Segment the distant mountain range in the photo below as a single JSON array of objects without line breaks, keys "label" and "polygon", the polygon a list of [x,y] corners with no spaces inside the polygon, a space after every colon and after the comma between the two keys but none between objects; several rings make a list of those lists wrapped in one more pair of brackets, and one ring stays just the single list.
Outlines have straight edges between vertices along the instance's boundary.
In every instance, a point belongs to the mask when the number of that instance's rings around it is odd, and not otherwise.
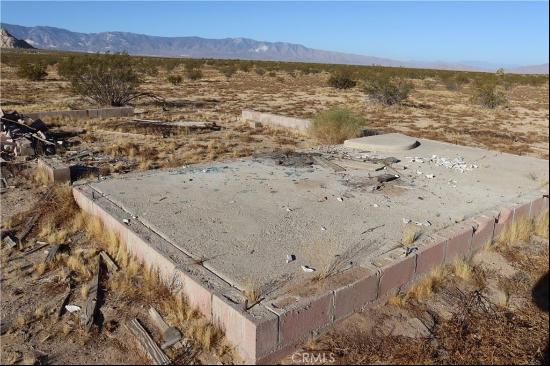
[{"label": "distant mountain range", "polygon": [[[399,67],[414,67],[459,70],[476,71],[488,71],[493,72],[500,67],[477,63],[473,62],[455,63],[402,61],[369,56],[321,50],[309,48],[302,45],[283,42],[266,42],[243,38],[208,39],[197,37],[163,37],[124,32],[78,33],[64,29],[46,26],[28,27],[3,23],[0,25],[18,39],[23,41],[36,48],[44,49],[89,52],[126,51],[130,54],[136,55],[204,58],[262,60],[364,65],[375,65]],[[548,73],[548,63],[543,65],[525,66],[514,68],[508,68],[506,72],[533,73]]]}]

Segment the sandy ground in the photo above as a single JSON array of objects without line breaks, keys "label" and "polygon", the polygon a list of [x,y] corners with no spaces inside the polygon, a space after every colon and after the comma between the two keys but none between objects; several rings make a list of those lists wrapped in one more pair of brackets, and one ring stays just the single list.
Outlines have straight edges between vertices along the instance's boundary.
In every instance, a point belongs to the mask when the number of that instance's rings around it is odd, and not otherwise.
[{"label": "sandy ground", "polygon": [[[243,108],[301,117],[311,117],[320,111],[336,106],[347,106],[363,114],[371,127],[389,131],[400,131],[417,136],[472,146],[477,146],[519,154],[548,158],[548,86],[513,86],[505,91],[508,101],[507,106],[491,110],[474,105],[470,102],[471,88],[467,85],[457,92],[448,90],[435,80],[416,80],[414,90],[409,101],[398,107],[388,107],[366,100],[360,86],[347,90],[337,90],[327,86],[328,73],[292,75],[281,71],[272,76],[266,74],[261,76],[252,71],[247,73],[239,71],[229,79],[208,66],[203,66],[203,79],[196,81],[187,81],[175,86],[167,82],[165,71],[160,71],[158,76],[146,78],[142,89],[170,100],[204,102],[201,106],[174,107],[166,110],[145,99],[137,102],[136,107],[144,111],[143,118],[155,118],[167,120],[185,120],[220,121],[230,128],[236,124]],[[88,107],[89,103],[72,94],[68,83],[58,78],[55,68],[51,67],[46,81],[40,82],[22,81],[15,76],[15,69],[2,65],[2,106],[7,109],[18,108],[21,112]],[[178,67],[172,73],[183,74],[183,69]]]}]

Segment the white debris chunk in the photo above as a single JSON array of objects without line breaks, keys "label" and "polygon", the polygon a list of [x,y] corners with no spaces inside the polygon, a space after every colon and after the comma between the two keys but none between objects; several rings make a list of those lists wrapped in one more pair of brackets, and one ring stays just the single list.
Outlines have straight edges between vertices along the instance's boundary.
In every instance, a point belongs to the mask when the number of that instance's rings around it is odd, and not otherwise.
[{"label": "white debris chunk", "polygon": [[308,266],[304,265],[301,266],[301,267],[304,272],[309,273],[313,272],[316,270]]},{"label": "white debris chunk", "polygon": [[379,205],[375,203],[375,204],[372,205],[373,207],[378,208],[379,206]]},{"label": "white debris chunk", "polygon": [[129,219],[123,219],[123,224],[124,222],[127,226],[130,222],[130,220]]},{"label": "white debris chunk", "polygon": [[412,220],[407,218],[403,218],[403,223],[405,224],[409,224],[413,221]]},{"label": "white debris chunk", "polygon": [[77,312],[81,310],[81,306],[69,304],[65,306],[65,308],[68,312],[72,313]]},{"label": "white debris chunk", "polygon": [[431,179],[435,178],[435,175],[433,174],[428,174],[427,173],[426,178]]},{"label": "white debris chunk", "polygon": [[327,227],[322,226],[321,225],[321,230],[324,231],[328,230],[325,228]]},{"label": "white debris chunk", "polygon": [[292,254],[288,254],[290,255],[287,255],[286,262],[287,263],[293,262],[296,258],[296,256]]}]

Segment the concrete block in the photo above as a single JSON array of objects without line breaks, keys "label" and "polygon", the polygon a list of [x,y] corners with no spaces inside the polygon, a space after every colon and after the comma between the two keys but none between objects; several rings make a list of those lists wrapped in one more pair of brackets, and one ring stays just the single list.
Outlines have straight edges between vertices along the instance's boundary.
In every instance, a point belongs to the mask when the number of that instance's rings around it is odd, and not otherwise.
[{"label": "concrete block", "polygon": [[378,259],[373,262],[374,265],[379,268],[380,277],[378,297],[386,296],[391,290],[395,290],[399,293],[402,287],[413,279],[416,266],[416,255],[405,256],[403,249],[399,248],[389,253],[389,255]]},{"label": "concrete block", "polygon": [[286,345],[296,341],[316,330],[333,322],[333,301],[334,297],[332,291],[322,296],[306,300],[306,302],[298,304],[287,310],[279,316],[279,345]]},{"label": "concrete block", "polygon": [[494,240],[499,240],[497,239],[501,236],[500,235],[506,227],[508,225],[512,222],[513,218],[514,212],[513,208],[509,207],[505,207],[500,209],[499,213],[496,219],[494,234]]},{"label": "concrete block", "polygon": [[494,234],[495,224],[495,217],[485,216],[487,215],[482,215],[473,220],[472,224],[474,229],[471,246],[471,251],[475,252],[479,250],[486,244],[492,242]]},{"label": "concrete block", "polygon": [[366,275],[362,278],[350,284],[335,290],[334,297],[334,314],[335,320],[340,320],[352,314],[361,310],[363,306],[375,300],[377,296],[379,280],[379,276],[375,271]]},{"label": "concrete block", "polygon": [[242,110],[242,119],[245,121],[250,121],[257,122],[263,125],[263,124],[274,125],[287,128],[294,129],[299,131],[304,132],[308,129],[310,124],[310,120],[291,117],[282,116],[269,113],[263,113],[255,111],[247,110]]},{"label": "concrete block", "polygon": [[430,241],[424,245],[418,245],[418,251],[416,252],[417,260],[415,275],[415,277],[421,276],[427,273],[436,267],[444,264],[447,244],[447,239],[438,236],[426,239]]},{"label": "concrete block", "polygon": [[470,252],[473,235],[473,226],[466,224],[460,224],[443,230],[437,234],[447,238],[446,254],[445,261],[446,263],[450,263],[458,258],[467,256]]},{"label": "concrete block", "polygon": [[547,207],[548,199],[542,196],[532,201],[531,205],[530,214],[531,218],[536,218],[542,214],[547,210]]},{"label": "concrete block", "polygon": [[43,157],[38,160],[38,165],[40,169],[44,170],[47,174],[51,182],[58,183],[70,183],[71,181],[70,167],[59,160],[54,158],[49,158]]},{"label": "concrete block", "polygon": [[266,309],[260,304],[255,306],[246,313],[240,304],[235,304],[222,295],[214,294],[212,302],[212,317],[214,324],[218,325],[225,333],[225,337],[236,347],[239,354],[243,357],[246,364],[255,364],[258,358],[266,355],[275,349],[278,339],[278,317]]},{"label": "concrete block", "polygon": [[513,207],[514,211],[513,221],[527,218],[531,217],[530,216],[530,214],[531,202],[528,202],[524,203],[518,204]]}]

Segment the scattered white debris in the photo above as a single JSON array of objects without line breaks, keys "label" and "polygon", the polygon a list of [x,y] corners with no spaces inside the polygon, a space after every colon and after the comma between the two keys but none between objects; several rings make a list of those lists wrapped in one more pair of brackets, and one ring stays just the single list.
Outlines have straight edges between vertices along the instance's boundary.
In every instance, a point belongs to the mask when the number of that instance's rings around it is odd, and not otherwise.
[{"label": "scattered white debris", "polygon": [[341,197],[337,197],[337,200],[341,202],[343,202],[343,198]]},{"label": "scattered white debris", "polygon": [[403,223],[405,224],[409,224],[413,221],[412,220],[407,218],[403,218]]},{"label": "scattered white debris", "polygon": [[316,270],[308,266],[302,265],[301,267],[304,272],[309,273],[313,272]]},{"label": "scattered white debris", "polygon": [[375,203],[375,204],[372,205],[373,207],[378,208],[379,206],[379,205]]},{"label": "scattered white debris", "polygon": [[478,164],[469,163],[465,162],[463,157],[459,157],[451,160],[451,159],[444,157],[440,157],[434,154],[429,161],[433,163],[437,166],[441,166],[450,169],[456,170],[462,173],[466,171],[470,171],[478,168]]},{"label": "scattered white debris", "polygon": [[296,258],[296,256],[292,254],[288,254],[290,255],[287,255],[286,262],[287,263],[293,262]]},{"label": "scattered white debris", "polygon": [[77,312],[81,310],[81,307],[77,305],[67,304],[69,305],[65,305],[65,309],[69,312],[72,313]]},{"label": "scattered white debris", "polygon": [[423,172],[419,170],[415,173],[418,175],[422,175],[423,173]]},{"label": "scattered white debris", "polygon": [[428,174],[427,173],[426,178],[431,179],[435,178],[435,175],[433,174]]},{"label": "scattered white debris", "polygon": [[292,212],[293,210],[291,208],[287,207],[286,210],[288,212]]},{"label": "scattered white debris", "polygon": [[123,223],[126,223],[124,224],[129,225],[130,221],[129,219],[123,219]]},{"label": "scattered white debris", "polygon": [[327,227],[322,226],[321,225],[321,230],[324,231],[328,230],[325,228]]}]

